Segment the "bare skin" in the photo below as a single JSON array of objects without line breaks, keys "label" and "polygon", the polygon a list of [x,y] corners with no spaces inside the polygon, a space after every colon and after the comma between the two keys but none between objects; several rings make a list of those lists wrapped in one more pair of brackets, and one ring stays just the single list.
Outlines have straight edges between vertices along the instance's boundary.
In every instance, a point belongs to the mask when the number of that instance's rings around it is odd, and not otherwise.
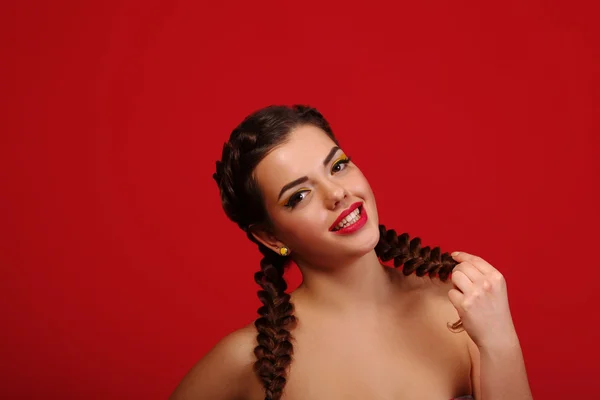
[{"label": "bare skin", "polygon": [[[419,398],[444,400],[472,393],[470,340],[465,332],[452,333],[446,325],[459,319],[456,311],[446,296],[451,285],[427,278],[401,277],[398,271],[382,267],[395,289],[393,296],[396,300],[379,306],[366,305],[360,309],[352,308],[339,313],[312,307],[309,301],[303,302],[301,292],[292,294],[299,323],[294,330],[294,356],[283,398],[287,400],[327,398],[333,400],[362,399],[379,399],[398,400]],[[255,358],[253,351],[256,344],[256,330],[252,324],[227,336],[190,371],[171,398],[172,400],[193,399],[217,399],[264,400],[264,389],[251,369]]]},{"label": "bare skin", "polygon": [[[379,238],[377,209],[374,196],[366,179],[354,163],[346,160],[344,153],[318,128],[307,125],[295,128],[287,142],[275,149],[260,162],[254,173],[259,184],[271,224],[251,228],[255,238],[276,252],[283,246],[290,249],[292,258],[302,272],[303,282],[291,296],[299,323],[292,329],[294,352],[282,400],[324,399],[332,400],[365,399],[400,400],[419,399],[446,400],[471,393],[478,400],[531,399],[519,344],[510,315],[503,278],[497,270],[480,258],[464,253],[454,256],[459,263],[450,281],[444,284],[437,279],[402,276],[399,271],[381,265],[374,250]],[[264,400],[264,391],[252,368],[255,361],[256,329],[250,325],[225,337],[201,360],[192,368],[171,396],[172,400],[204,399],[217,400]],[[366,224],[359,230],[349,235],[338,235],[331,229],[340,213],[358,202],[368,217]],[[465,331],[460,333],[449,331],[448,324],[463,319]],[[300,177],[307,177],[294,187],[286,187]]]}]

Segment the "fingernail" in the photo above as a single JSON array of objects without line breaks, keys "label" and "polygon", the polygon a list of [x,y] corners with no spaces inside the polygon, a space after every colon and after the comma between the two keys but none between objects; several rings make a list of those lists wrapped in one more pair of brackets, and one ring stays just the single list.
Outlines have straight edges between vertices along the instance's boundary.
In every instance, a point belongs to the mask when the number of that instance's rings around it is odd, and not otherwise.
[{"label": "fingernail", "polygon": [[450,256],[455,257],[457,256],[461,253],[457,251],[456,251],[450,254],[452,255]]}]

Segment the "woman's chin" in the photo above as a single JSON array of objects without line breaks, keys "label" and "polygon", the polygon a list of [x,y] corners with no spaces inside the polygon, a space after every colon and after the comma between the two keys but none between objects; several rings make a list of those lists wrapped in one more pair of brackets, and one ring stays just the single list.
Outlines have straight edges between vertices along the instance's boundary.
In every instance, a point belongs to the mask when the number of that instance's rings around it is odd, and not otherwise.
[{"label": "woman's chin", "polygon": [[360,257],[374,250],[379,241],[379,227],[369,220],[366,225],[360,230],[351,235],[347,235],[339,245],[339,248],[344,248],[349,255],[353,256]]}]

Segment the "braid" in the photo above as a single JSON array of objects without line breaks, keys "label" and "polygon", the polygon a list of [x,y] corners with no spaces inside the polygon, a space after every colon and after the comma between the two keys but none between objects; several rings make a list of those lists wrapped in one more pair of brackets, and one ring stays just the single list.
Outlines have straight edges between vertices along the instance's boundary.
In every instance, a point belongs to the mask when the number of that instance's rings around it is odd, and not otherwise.
[{"label": "braid", "polygon": [[[301,105],[288,106],[270,106],[257,111],[247,117],[232,132],[228,141],[223,146],[221,160],[216,162],[216,172],[212,175],[219,188],[223,208],[227,216],[243,230],[251,241],[256,242],[263,257],[260,263],[260,270],[255,275],[255,281],[262,289],[257,293],[262,305],[258,310],[259,317],[255,322],[257,332],[257,345],[253,351],[257,359],[254,364],[254,371],[261,380],[265,390],[265,400],[280,400],[287,380],[287,371],[292,359],[293,351],[291,329],[295,326],[294,308],[286,291],[287,285],[284,279],[284,270],[290,261],[289,257],[281,257],[255,239],[250,229],[254,225],[269,225],[269,218],[259,186],[253,174],[256,167],[267,154],[287,140],[291,131],[300,125],[311,124],[323,130],[334,143],[338,143],[327,120],[316,109]],[[447,280],[456,263],[448,253],[441,253],[440,248],[421,247],[420,238],[410,240],[407,234],[397,235],[394,230],[387,230],[380,224],[380,238],[375,250],[381,261],[394,260],[394,267],[403,266],[403,274],[408,275],[415,273],[419,276],[438,276],[443,282]],[[460,319],[452,328],[457,329],[461,327]]]},{"label": "braid", "polygon": [[[289,257],[281,257],[255,239],[249,228],[253,223],[268,220],[256,182],[250,175],[244,179],[239,178],[251,172],[270,147],[262,142],[266,139],[258,134],[261,124],[265,124],[274,129],[279,125],[277,121],[264,120],[262,116],[257,120],[248,118],[237,128],[232,133],[229,141],[223,145],[222,160],[216,162],[216,172],[212,175],[219,187],[224,210],[229,218],[238,224],[250,240],[257,244],[263,258],[260,263],[260,270],[254,276],[256,282],[262,289],[257,293],[262,305],[258,310],[259,315],[254,324],[257,330],[257,345],[254,350],[255,357],[254,370],[262,382],[265,392],[265,400],[277,400],[281,398],[286,381],[287,368],[291,364],[293,348],[290,330],[296,321],[293,315],[293,308],[289,294],[285,293],[287,286],[283,276],[285,267],[289,264]],[[302,110],[309,114],[310,110]]]},{"label": "braid", "polygon": [[[453,269],[458,263],[451,257],[449,253],[441,253],[440,247],[431,248],[427,246],[422,248],[420,238],[416,237],[409,241],[409,234],[405,233],[398,236],[394,229],[386,230],[385,225],[379,225],[380,237],[379,241],[375,249],[376,254],[382,261],[386,262],[392,260],[395,268],[402,266],[402,271],[405,276],[415,273],[420,277],[427,275],[431,277],[437,277],[443,282],[447,281]],[[453,330],[458,330],[462,328],[462,321],[460,320],[448,326]]]},{"label": "braid", "polygon": [[254,322],[258,332],[257,339],[258,344],[254,350],[257,360],[254,365],[254,371],[260,378],[265,390],[265,400],[280,400],[286,382],[287,368],[291,364],[293,349],[290,330],[296,320],[293,314],[293,306],[290,300],[290,295],[285,292],[287,285],[283,276],[284,270],[289,261],[285,258],[276,255],[263,245],[259,243],[259,249],[264,256],[260,264],[261,270],[255,274],[255,281],[263,288],[257,293],[262,305],[258,310],[259,318]]}]

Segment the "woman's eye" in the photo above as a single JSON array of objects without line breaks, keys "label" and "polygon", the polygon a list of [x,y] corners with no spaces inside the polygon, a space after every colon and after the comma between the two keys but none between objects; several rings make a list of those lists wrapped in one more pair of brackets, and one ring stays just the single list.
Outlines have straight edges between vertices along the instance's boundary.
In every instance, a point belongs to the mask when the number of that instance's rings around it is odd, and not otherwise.
[{"label": "woman's eye", "polygon": [[335,162],[333,166],[332,167],[332,172],[334,173],[341,172],[347,165],[350,161],[350,157],[346,157]]},{"label": "woman's eye", "polygon": [[292,208],[294,207],[310,193],[310,190],[304,190],[296,193],[289,198],[288,201],[285,205],[287,207]]}]

